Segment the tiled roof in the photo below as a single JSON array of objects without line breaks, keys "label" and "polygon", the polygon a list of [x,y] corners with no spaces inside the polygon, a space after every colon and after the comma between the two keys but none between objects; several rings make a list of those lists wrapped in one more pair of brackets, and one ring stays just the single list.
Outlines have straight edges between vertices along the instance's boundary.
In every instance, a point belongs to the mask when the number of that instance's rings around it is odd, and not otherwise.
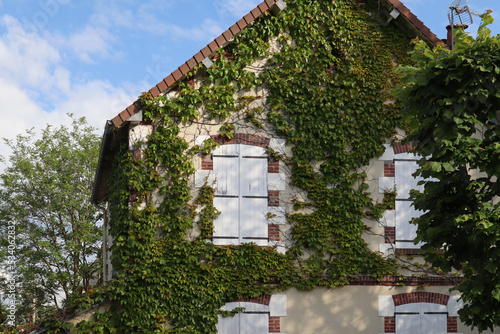
[{"label": "tiled roof", "polygon": [[[241,19],[202,49],[173,72],[148,91],[154,97],[156,97],[174,85],[189,72],[206,58],[210,56],[219,48],[224,46],[235,36],[242,30],[275,5],[280,0],[265,0],[247,14]],[[418,30],[432,43],[436,45],[441,40],[425,26],[422,21],[417,18],[400,0],[386,0],[391,4]],[[137,100],[111,120],[113,124],[117,129],[133,115],[141,110],[141,105],[139,100]]]},{"label": "tiled roof", "polygon": [[[152,97],[156,97],[174,85],[190,71],[199,64],[206,58],[213,54],[218,48],[222,47],[242,30],[275,5],[280,0],[265,0],[247,14],[241,19],[202,49],[196,54],[150,90]],[[133,115],[141,110],[139,99],[132,104],[112,119],[114,126],[118,128]]]},{"label": "tiled roof", "polygon": [[399,0],[386,0],[391,4],[419,31],[432,43],[436,46],[438,42],[441,42],[441,40],[415,15]]}]

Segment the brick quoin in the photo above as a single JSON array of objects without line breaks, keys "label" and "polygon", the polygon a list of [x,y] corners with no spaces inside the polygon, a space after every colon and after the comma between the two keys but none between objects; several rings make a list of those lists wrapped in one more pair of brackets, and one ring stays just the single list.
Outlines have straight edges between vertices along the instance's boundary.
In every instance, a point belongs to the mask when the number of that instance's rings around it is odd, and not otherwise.
[{"label": "brick quoin", "polygon": [[395,317],[385,317],[384,322],[384,332],[387,333],[395,333]]},{"label": "brick quoin", "polygon": [[279,173],[279,161],[273,161],[269,160],[268,167],[268,173]]},{"label": "brick quoin", "polygon": [[396,231],[395,232],[395,227],[385,227],[384,229],[385,243],[393,243],[395,239]]},{"label": "brick quoin", "polygon": [[273,190],[269,190],[268,193],[268,206],[279,206],[279,191]]},{"label": "brick quoin", "polygon": [[385,162],[384,165],[384,177],[395,177],[395,166],[393,162]]},{"label": "brick quoin", "polygon": [[280,240],[279,225],[268,225],[268,236],[271,241],[278,241]]},{"label": "brick quoin", "polygon": [[212,155],[203,155],[202,158],[202,170],[213,170],[213,159]]},{"label": "brick quoin", "polygon": [[458,331],[458,317],[448,317],[447,322],[447,332],[450,333],[457,333]]},{"label": "brick quoin", "polygon": [[269,332],[272,333],[278,333],[281,331],[280,328],[280,317],[269,317]]}]

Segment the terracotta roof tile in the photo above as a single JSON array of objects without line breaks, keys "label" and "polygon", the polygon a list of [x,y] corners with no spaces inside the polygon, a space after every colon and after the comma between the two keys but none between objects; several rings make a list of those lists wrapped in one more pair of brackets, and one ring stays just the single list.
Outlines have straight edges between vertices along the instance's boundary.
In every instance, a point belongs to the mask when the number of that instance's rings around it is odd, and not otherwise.
[{"label": "terracotta roof tile", "polygon": [[198,64],[202,62],[205,57],[203,55],[201,51],[199,52],[193,57],[196,61]]},{"label": "terracotta roof tile", "polygon": [[113,125],[117,128],[121,126],[122,123],[123,125],[123,121],[119,115],[116,116],[112,119]]},{"label": "terracotta roof tile", "polygon": [[234,35],[229,28],[228,30],[226,30],[223,34],[224,38],[228,41],[231,40]]},{"label": "terracotta roof tile", "polygon": [[244,16],[244,19],[248,25],[249,24],[252,23],[255,19],[253,15],[250,13],[248,13],[248,14]]},{"label": "terracotta roof tile", "polygon": [[161,92],[165,91],[168,87],[168,86],[163,79],[162,81],[157,84],[156,86],[160,91]]},{"label": "terracotta roof tile", "polygon": [[219,47],[223,47],[226,42],[227,42],[226,38],[222,35],[218,36],[215,40],[215,41]]},{"label": "terracotta roof tile", "polygon": [[241,18],[243,19],[240,19],[237,23],[237,24],[240,29],[241,30],[242,30],[248,25],[246,21],[244,20],[246,19]]},{"label": "terracotta roof tile", "polygon": [[154,87],[149,91],[151,94],[153,98],[155,98],[160,95],[161,92],[160,91],[156,85],[155,87]]},{"label": "terracotta roof tile", "polygon": [[171,74],[175,80],[176,81],[182,78],[182,73],[179,68],[177,69]]},{"label": "terracotta roof tile", "polygon": [[179,67],[179,69],[182,74],[182,75],[186,75],[189,71],[190,70],[189,66],[185,63]]},{"label": "terracotta roof tile", "polygon": [[262,13],[258,7],[254,8],[250,13],[254,16],[255,19],[259,17]]},{"label": "terracotta roof tile", "polygon": [[218,46],[216,42],[214,41],[212,41],[208,46],[212,54],[214,52],[218,49]]},{"label": "terracotta roof tile", "polygon": [[234,25],[230,27],[231,33],[232,31],[233,36],[237,35],[241,30],[241,27],[240,29],[236,23]]},{"label": "terracotta roof tile", "polygon": [[190,70],[194,68],[199,62],[198,61],[197,62],[195,57],[193,57],[189,59],[186,63]]},{"label": "terracotta roof tile", "polygon": [[126,109],[130,115],[133,115],[139,111],[139,108],[138,110],[135,104],[130,105],[127,109]]},{"label": "terracotta roof tile", "polygon": [[269,8],[277,2],[277,0],[266,0],[265,2],[269,7]]},{"label": "terracotta roof tile", "polygon": [[211,54],[211,50],[210,50],[209,46],[204,47],[206,48],[201,49],[201,51],[200,51],[203,57],[203,59],[207,57]]},{"label": "terracotta roof tile", "polygon": [[167,85],[169,87],[173,86],[174,85],[176,81],[172,74],[171,74],[165,78],[164,81]]},{"label": "terracotta roof tile", "polygon": [[269,5],[268,5],[264,2],[262,2],[262,3],[258,5],[258,7],[262,13],[263,13],[269,9],[270,8]]},{"label": "terracotta roof tile", "polygon": [[131,115],[126,109],[124,110],[119,114],[120,118],[124,121],[130,117]]}]

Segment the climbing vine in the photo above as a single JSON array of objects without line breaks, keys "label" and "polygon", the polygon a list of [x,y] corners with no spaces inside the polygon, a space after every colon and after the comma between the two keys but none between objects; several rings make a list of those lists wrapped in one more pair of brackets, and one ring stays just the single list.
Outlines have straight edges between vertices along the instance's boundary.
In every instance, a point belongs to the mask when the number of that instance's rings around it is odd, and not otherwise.
[{"label": "climbing vine", "polygon": [[[187,77],[197,85],[182,80],[174,93],[153,98],[148,92],[140,96],[144,117],[154,129],[149,137],[139,158],[124,148],[116,154],[110,188],[111,230],[114,240],[112,259],[116,277],[107,289],[106,298],[113,301],[112,312],[102,315],[96,320],[102,333],[127,332],[214,333],[220,308],[227,302],[243,298],[251,298],[292,288],[310,289],[319,286],[333,287],[348,283],[349,278],[361,274],[380,276],[396,272],[393,262],[369,250],[362,236],[367,228],[364,222],[371,214],[380,215],[382,209],[373,202],[368,191],[367,176],[363,169],[372,158],[382,153],[385,140],[393,134],[400,120],[397,105],[385,102],[390,100],[389,91],[399,80],[392,70],[395,64],[406,64],[409,39],[398,28],[382,26],[384,19],[378,17],[378,1],[370,1],[362,7],[347,0],[288,0],[286,9],[278,17],[267,13],[240,33],[227,48],[218,50],[212,68],[196,67]],[[233,117],[240,113],[247,125],[258,131],[270,131],[287,140],[292,148],[292,155],[286,157],[268,147],[268,154],[289,168],[290,186],[307,195],[292,199],[295,211],[288,215],[291,240],[286,254],[282,254],[274,247],[259,247],[252,243],[235,246],[217,246],[207,241],[213,233],[213,221],[219,213],[213,205],[214,188],[207,181],[199,192],[193,194],[189,181],[195,170],[192,157],[210,153],[218,144],[210,138],[201,145],[191,145],[182,134],[183,126],[198,122],[219,124],[221,137],[232,139],[237,130]],[[97,325],[84,322],[77,326],[84,333]],[[256,71],[249,70],[257,59],[264,64]],[[266,98],[265,106],[255,106],[255,99]],[[259,96],[255,91],[266,91],[266,97]]]}]

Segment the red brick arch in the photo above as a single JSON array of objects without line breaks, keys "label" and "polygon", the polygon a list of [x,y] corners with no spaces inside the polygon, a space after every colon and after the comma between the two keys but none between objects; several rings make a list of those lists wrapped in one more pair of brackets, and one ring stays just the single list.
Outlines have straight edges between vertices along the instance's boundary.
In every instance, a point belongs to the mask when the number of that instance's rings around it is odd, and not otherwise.
[{"label": "red brick arch", "polygon": [[431,303],[443,305],[447,305],[449,300],[449,296],[444,294],[439,293],[425,292],[413,292],[411,293],[406,293],[395,295],[393,295],[393,300],[395,306],[412,303]]}]

